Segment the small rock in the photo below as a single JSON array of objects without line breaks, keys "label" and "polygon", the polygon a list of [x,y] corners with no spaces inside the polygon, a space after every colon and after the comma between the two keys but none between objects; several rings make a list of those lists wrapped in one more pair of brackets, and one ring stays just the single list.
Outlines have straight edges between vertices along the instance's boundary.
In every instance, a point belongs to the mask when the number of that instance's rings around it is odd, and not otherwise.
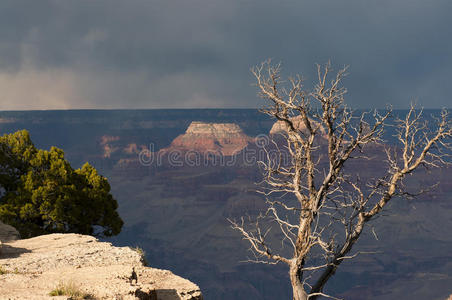
[{"label": "small rock", "polygon": [[0,221],[0,240],[1,242],[5,242],[19,239],[20,238],[20,234],[19,233],[15,228]]}]

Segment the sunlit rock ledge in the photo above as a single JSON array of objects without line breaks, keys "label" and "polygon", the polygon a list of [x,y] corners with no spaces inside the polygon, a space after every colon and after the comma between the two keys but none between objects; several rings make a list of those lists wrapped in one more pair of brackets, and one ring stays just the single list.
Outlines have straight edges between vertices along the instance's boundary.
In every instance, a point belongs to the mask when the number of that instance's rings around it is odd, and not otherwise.
[{"label": "sunlit rock ledge", "polygon": [[[166,270],[156,269],[144,266],[142,254],[137,250],[126,247],[115,247],[106,242],[101,242],[91,236],[75,234],[50,234],[28,239],[18,240],[11,239],[3,243],[0,255],[0,299],[68,299],[68,297],[53,297],[48,295],[59,286],[71,285],[84,294],[91,295],[93,299],[152,299],[171,300],[175,299],[194,300],[202,300],[202,293],[197,285]],[[133,267],[137,276],[137,281],[131,279]]]}]

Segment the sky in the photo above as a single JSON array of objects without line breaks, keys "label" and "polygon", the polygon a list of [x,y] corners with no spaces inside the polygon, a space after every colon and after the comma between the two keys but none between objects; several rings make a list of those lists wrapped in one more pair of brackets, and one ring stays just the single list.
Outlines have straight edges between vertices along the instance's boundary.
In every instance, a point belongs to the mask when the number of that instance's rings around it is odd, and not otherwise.
[{"label": "sky", "polygon": [[354,108],[383,108],[388,104],[396,108],[406,108],[413,101],[426,108],[452,107],[452,96],[449,89],[452,79],[452,0],[309,0],[64,0],[1,0],[0,5],[0,110],[65,109],[222,108],[258,108],[266,102],[258,98],[250,68],[267,59],[282,63],[283,76],[301,74],[306,80],[306,90],[312,89],[317,64],[323,64],[330,60],[335,70],[345,66],[350,66],[343,85],[347,88],[346,104]]}]

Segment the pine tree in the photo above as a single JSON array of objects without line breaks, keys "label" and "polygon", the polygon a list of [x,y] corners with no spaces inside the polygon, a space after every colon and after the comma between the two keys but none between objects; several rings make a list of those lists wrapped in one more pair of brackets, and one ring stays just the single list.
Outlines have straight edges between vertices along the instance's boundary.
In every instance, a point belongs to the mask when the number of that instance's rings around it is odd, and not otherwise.
[{"label": "pine tree", "polygon": [[17,228],[23,238],[48,233],[60,232],[65,233],[69,232],[93,235],[101,235],[106,236],[117,235],[121,230],[123,223],[117,211],[117,202],[110,193],[110,186],[106,178],[98,174],[97,170],[87,163],[81,168],[75,171],[64,157],[64,151],[55,147],[48,150],[37,149],[32,142],[29,134],[25,129],[12,134],[7,134],[0,138],[0,185],[3,192],[0,199],[0,219],[5,222]]}]

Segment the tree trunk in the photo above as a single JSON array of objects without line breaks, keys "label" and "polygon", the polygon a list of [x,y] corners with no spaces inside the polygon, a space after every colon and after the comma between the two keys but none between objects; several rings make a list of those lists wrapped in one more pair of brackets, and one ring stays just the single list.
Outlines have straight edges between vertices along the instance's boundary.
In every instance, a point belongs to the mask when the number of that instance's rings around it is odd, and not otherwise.
[{"label": "tree trunk", "polygon": [[291,266],[289,274],[293,291],[293,300],[306,300],[308,299],[307,294],[303,287],[302,283],[300,279],[299,268],[296,266]]}]

